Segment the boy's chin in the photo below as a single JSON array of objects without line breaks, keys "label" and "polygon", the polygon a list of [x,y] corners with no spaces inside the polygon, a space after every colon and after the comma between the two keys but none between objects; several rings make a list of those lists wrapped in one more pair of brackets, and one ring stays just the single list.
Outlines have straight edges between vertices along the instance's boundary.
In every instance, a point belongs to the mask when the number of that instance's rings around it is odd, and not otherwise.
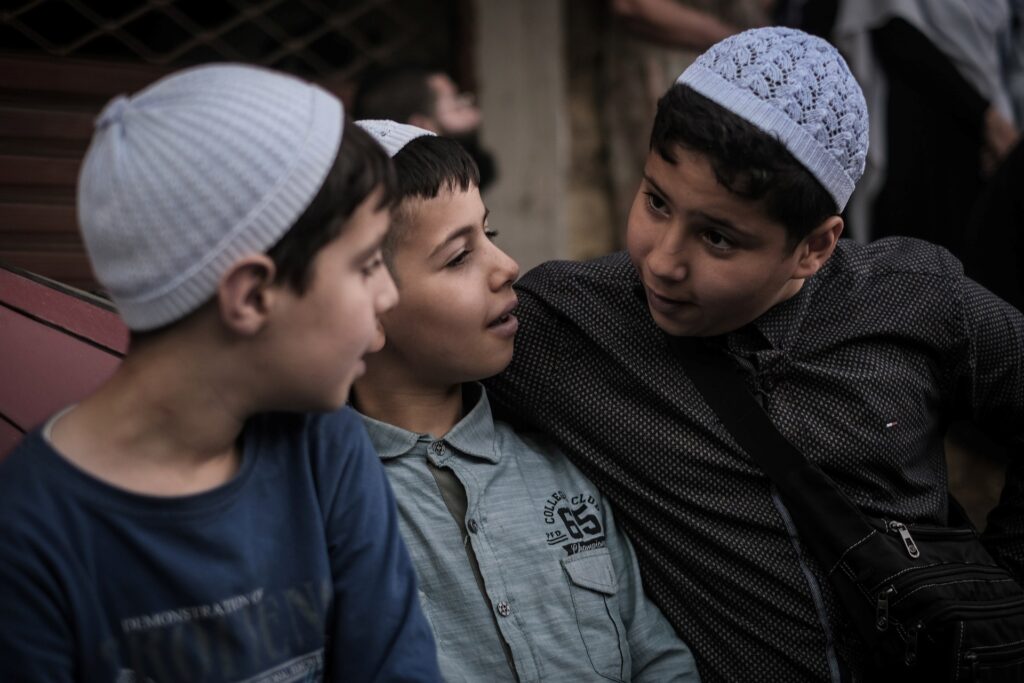
[{"label": "boy's chin", "polygon": [[511,350],[507,355],[503,355],[495,358],[489,362],[478,367],[471,369],[464,373],[461,383],[482,381],[500,374],[510,365],[512,358]]},{"label": "boy's chin", "polygon": [[308,412],[319,413],[332,412],[345,406],[348,402],[352,392],[353,381],[348,381],[343,386],[339,386],[336,390],[329,395],[318,397],[307,405],[301,408],[294,410],[294,412]]},{"label": "boy's chin", "polygon": [[658,312],[649,308],[649,313],[657,326],[668,335],[674,337],[712,337],[727,333],[732,330],[724,330],[718,331],[713,325],[709,325],[701,321],[680,321],[669,318]]}]

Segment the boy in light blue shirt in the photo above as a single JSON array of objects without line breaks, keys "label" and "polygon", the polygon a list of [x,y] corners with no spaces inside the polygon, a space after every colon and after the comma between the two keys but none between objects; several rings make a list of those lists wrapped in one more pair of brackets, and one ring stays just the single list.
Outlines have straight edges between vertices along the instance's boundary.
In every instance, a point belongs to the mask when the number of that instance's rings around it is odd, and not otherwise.
[{"label": "boy in light blue shirt", "polygon": [[395,491],[402,530],[419,577],[420,599],[434,631],[443,676],[450,681],[538,681],[543,680],[698,681],[692,654],[643,591],[635,554],[598,489],[547,441],[517,432],[493,418],[486,393],[477,381],[501,371],[511,360],[516,329],[514,282],[519,272],[517,264],[494,244],[473,161],[457,143],[417,128],[388,121],[359,121],[387,150],[396,164],[400,201],[383,251],[400,291],[400,303],[380,318],[380,351],[366,358],[367,372],[356,384],[353,396]]}]

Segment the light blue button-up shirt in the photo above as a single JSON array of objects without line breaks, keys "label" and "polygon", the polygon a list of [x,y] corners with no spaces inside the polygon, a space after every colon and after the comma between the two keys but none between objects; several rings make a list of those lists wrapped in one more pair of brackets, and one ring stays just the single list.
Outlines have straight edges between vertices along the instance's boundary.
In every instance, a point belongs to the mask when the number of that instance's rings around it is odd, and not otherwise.
[{"label": "light blue button-up shirt", "polygon": [[[616,529],[611,509],[596,487],[549,442],[513,431],[508,425],[494,421],[483,388],[472,410],[441,440],[401,429],[364,416],[369,434],[383,461],[398,503],[401,529],[418,574],[421,601],[435,634],[442,674],[448,682],[513,681],[500,638],[508,644],[519,681],[699,681],[693,657],[658,610],[644,594],[636,558],[628,539]],[[466,493],[465,539],[445,502],[427,462],[453,473]],[[471,543],[485,587],[486,601],[478,586],[463,543]]]}]

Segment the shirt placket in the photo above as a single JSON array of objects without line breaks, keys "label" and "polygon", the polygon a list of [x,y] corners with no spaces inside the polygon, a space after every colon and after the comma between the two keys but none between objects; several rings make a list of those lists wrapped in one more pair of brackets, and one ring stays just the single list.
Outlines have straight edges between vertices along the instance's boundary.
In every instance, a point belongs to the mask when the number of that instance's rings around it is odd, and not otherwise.
[{"label": "shirt placket", "polygon": [[[470,544],[483,585],[482,592],[489,605],[500,635],[509,648],[505,656],[511,656],[510,666],[514,678],[523,681],[538,680],[539,676],[527,637],[515,608],[514,600],[511,596],[511,588],[501,568],[501,560],[489,535],[489,528],[481,499],[482,481],[469,471],[471,465],[457,455],[450,445],[440,439],[428,445],[428,457],[437,467],[450,470],[463,488],[466,498],[466,511],[462,526],[466,533],[463,541]],[[493,464],[487,472],[494,475]]]}]

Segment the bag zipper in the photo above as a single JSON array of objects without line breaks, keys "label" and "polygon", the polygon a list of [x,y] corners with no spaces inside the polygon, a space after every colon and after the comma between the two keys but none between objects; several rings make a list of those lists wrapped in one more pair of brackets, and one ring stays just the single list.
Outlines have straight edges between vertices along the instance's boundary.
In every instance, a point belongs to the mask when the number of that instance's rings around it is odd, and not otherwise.
[{"label": "bag zipper", "polygon": [[[903,542],[909,558],[916,559],[921,555],[911,532],[911,527],[900,521],[882,518],[878,521],[887,533],[899,536]],[[957,528],[943,527],[915,527],[912,533],[924,538],[935,537],[950,539],[961,536],[973,537],[978,535],[973,529],[964,527]]]},{"label": "bag zipper", "polygon": [[[996,576],[1007,578],[1003,571],[998,568],[991,568],[960,565],[950,567],[944,567],[942,571],[921,572],[899,587],[903,594],[903,599],[893,601],[891,606],[894,607],[907,598],[912,590],[928,582],[932,582],[945,577],[959,577],[958,580],[967,580],[972,579],[980,581],[989,581]],[[988,605],[969,605],[969,608],[987,609]],[[1024,596],[1018,597],[1005,598],[1011,601],[1024,601]],[[944,584],[938,584],[937,588]]]},{"label": "bag zipper", "polygon": [[[909,667],[915,666],[917,659],[918,637],[920,632],[925,629],[925,621],[930,624],[940,621],[941,617],[953,612],[986,611],[985,618],[996,618],[1004,616],[1004,612],[1012,614],[1013,608],[1024,606],[1024,596],[1003,601],[994,605],[984,605],[962,604],[947,606],[910,625],[907,629],[904,663]],[[1024,656],[1024,643],[1020,643],[1010,646],[998,646],[986,651],[972,650],[967,652],[964,658],[972,663],[972,680],[976,680],[976,672],[979,659],[995,659],[1005,654],[1019,652]],[[891,586],[883,593],[891,591],[895,595],[895,588]],[[880,632],[887,629],[879,628]],[[998,610],[993,614],[992,609]]]},{"label": "bag zipper", "polygon": [[1024,607],[1024,595],[999,601],[995,601],[985,604],[959,603],[945,606],[923,618],[929,623],[942,620],[943,617],[948,617],[951,613],[968,620],[973,617],[972,612],[985,612],[984,618],[995,618],[1003,616],[1012,615],[1015,608]]},{"label": "bag zipper", "polygon": [[[945,606],[925,617],[928,622],[941,618],[948,612],[964,612],[967,617],[971,611],[1008,610],[1018,606],[1024,605],[1024,595],[988,604],[957,603]],[[890,609],[901,601],[894,598],[900,592],[892,583],[877,592],[876,597],[876,629],[881,632],[888,630],[890,623]],[[922,580],[931,580],[944,574],[955,574],[963,571],[963,567],[946,568],[941,572],[930,572],[926,577],[917,577],[917,580],[902,587],[901,591],[907,591]],[[1002,612],[998,611],[985,616],[1001,616]],[[917,622],[916,627],[923,627],[923,622]]]},{"label": "bag zipper", "polygon": [[970,650],[964,654],[963,659],[969,664],[971,680],[975,682],[981,680],[979,676],[979,667],[984,666],[986,662],[998,664],[1012,663],[1016,661],[1024,663],[1024,644],[1017,643],[1010,645],[1005,645],[988,648]]},{"label": "bag zipper", "polygon": [[876,620],[875,624],[878,631],[883,632],[887,630],[889,626],[889,604],[890,598],[896,594],[897,592],[894,586],[890,585],[878,593],[876,605]]},{"label": "bag zipper", "polygon": [[[919,537],[927,537],[952,538],[962,536],[978,536],[977,532],[973,528],[966,526],[947,527],[930,525],[907,525],[903,523],[912,534]],[[881,517],[869,517],[868,520],[873,527],[881,529],[883,531],[890,531],[889,526],[891,522],[902,523],[892,519]]]},{"label": "bag zipper", "polygon": [[899,535],[904,545],[908,555],[912,559],[918,559],[920,556],[920,552],[908,528],[904,523],[897,521],[888,521],[886,524],[887,532]]},{"label": "bag zipper", "polygon": [[918,634],[924,627],[923,622],[919,621],[910,627],[907,632],[906,647],[904,658],[904,662],[906,666],[911,667],[915,665],[917,660]]},{"label": "bag zipper", "polygon": [[[900,572],[873,586],[871,592],[876,593],[888,586],[895,586],[898,582],[900,585],[900,591],[905,593],[909,590],[924,582],[937,580],[946,576],[969,575],[979,578],[1004,574],[1004,570],[998,567],[991,567],[987,565],[977,565],[962,563],[949,563],[917,568],[913,568],[908,572]],[[896,576],[900,576],[900,580],[895,580]]]}]

